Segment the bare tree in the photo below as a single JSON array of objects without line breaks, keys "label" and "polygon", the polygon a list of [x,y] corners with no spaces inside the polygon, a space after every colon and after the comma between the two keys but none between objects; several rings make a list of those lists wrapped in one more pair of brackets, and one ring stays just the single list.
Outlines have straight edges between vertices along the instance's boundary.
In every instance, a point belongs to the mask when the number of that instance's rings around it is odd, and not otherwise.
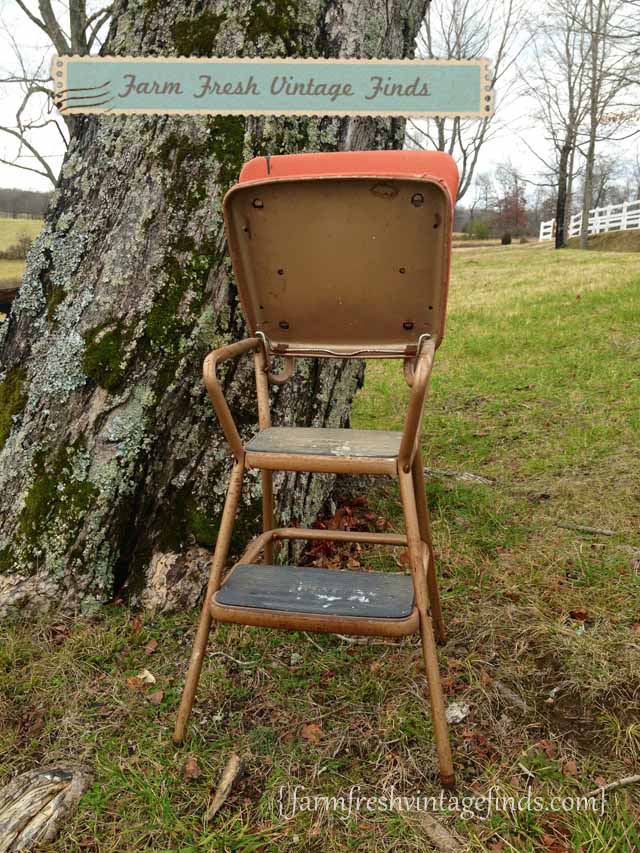
[{"label": "bare tree", "polygon": [[[417,54],[423,58],[466,59],[488,57],[492,58],[491,83],[494,88],[505,82],[524,46],[520,36],[524,32],[525,5],[523,0],[497,0],[493,3],[487,3],[482,0],[444,0],[429,6],[426,18],[417,40]],[[415,147],[432,148],[450,153],[456,159],[460,172],[458,200],[462,199],[471,186],[480,151],[499,129],[496,117],[501,105],[499,100],[493,116],[482,120],[455,118],[436,118],[425,121],[409,121],[407,132],[409,144]]]},{"label": "bare tree", "polygon": [[536,103],[535,117],[543,126],[546,138],[551,146],[550,156],[529,146],[530,151],[540,160],[556,191],[556,248],[562,248],[566,242],[576,168],[575,159],[580,129],[586,117],[588,108],[587,65],[587,36],[578,23],[582,0],[551,0],[542,10],[532,40],[532,61],[523,76],[527,90]]},{"label": "bare tree", "polygon": [[73,132],[74,121],[72,117],[64,120],[51,110],[51,96],[48,65],[53,50],[60,55],[87,55],[101,46],[101,38],[111,15],[111,5],[100,5],[93,9],[87,6],[86,0],[70,0],[68,7],[58,2],[55,6],[50,0],[43,0],[30,4],[25,0],[15,0],[15,4],[26,19],[45,35],[47,46],[35,62],[31,62],[11,31],[8,25],[4,25],[5,39],[11,47],[11,69],[0,76],[0,83],[9,94],[18,94],[18,104],[13,124],[0,124],[0,132],[10,141],[11,153],[0,156],[0,163],[25,171],[34,173],[56,185],[57,177],[41,144],[43,130],[54,127],[67,146],[69,134]]},{"label": "bare tree", "polygon": [[630,162],[628,178],[628,197],[632,199],[640,199],[640,151],[636,151],[634,159]]},{"label": "bare tree", "polygon": [[614,123],[604,126],[603,119],[618,107],[624,105],[620,97],[631,84],[634,77],[634,57],[625,48],[625,42],[621,35],[629,5],[628,0],[582,0],[575,22],[585,35],[587,42],[587,74],[589,97],[587,127],[582,145],[585,158],[585,168],[580,247],[586,250],[588,241],[589,211],[593,206],[596,148],[599,141],[612,137],[620,126]]},{"label": "bare tree", "polygon": [[476,206],[480,206],[481,210],[486,214],[492,210],[495,204],[495,191],[494,180],[492,174],[488,172],[477,174],[475,181]]}]

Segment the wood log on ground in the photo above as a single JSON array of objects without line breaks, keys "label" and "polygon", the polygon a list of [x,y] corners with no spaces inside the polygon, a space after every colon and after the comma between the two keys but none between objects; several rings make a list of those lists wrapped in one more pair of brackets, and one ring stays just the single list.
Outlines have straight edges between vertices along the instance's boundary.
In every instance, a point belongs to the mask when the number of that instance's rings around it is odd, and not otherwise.
[{"label": "wood log on ground", "polygon": [[0,853],[31,850],[41,843],[53,841],[58,833],[61,821],[71,813],[92,781],[92,771],[86,766],[58,764],[28,771],[17,776],[0,790]]}]

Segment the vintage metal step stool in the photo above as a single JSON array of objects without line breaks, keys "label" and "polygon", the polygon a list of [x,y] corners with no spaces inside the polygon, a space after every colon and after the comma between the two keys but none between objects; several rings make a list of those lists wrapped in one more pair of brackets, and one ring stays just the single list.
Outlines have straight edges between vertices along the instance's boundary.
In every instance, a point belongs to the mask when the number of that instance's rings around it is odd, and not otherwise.
[{"label": "vintage metal step stool", "polygon": [[[449,275],[453,207],[459,177],[454,161],[445,153],[417,151],[370,151],[291,155],[257,158],[244,165],[239,182],[225,195],[224,212],[229,247],[241,302],[252,337],[209,353],[204,364],[204,381],[235,459],[214,554],[209,582],[175,728],[174,741],[181,744],[193,703],[212,620],[267,627],[396,637],[420,631],[442,784],[453,785],[453,768],[434,635],[444,639],[420,448],[420,431],[425,397],[435,351],[443,337]],[[285,383],[292,374],[296,358],[309,357],[403,359],[410,399],[403,432],[270,426],[269,385]],[[398,478],[407,534],[368,533],[273,527],[273,470],[393,475]],[[408,548],[412,576],[273,565],[273,542],[281,539],[336,540],[383,544]],[[260,431],[244,446],[216,375],[217,364],[252,351],[254,358]],[[254,541],[221,583],[245,468],[261,470],[263,499],[263,534]],[[284,357],[284,369],[277,375],[271,371],[273,355]]]}]

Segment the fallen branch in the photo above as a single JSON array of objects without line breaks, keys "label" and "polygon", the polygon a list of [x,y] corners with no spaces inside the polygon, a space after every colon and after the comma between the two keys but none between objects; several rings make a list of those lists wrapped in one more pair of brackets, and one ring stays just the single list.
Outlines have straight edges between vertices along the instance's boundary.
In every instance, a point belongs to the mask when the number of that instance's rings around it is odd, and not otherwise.
[{"label": "fallen branch", "polygon": [[560,528],[581,532],[593,535],[613,536],[617,535],[616,531],[591,527],[588,526],[575,524],[567,522],[556,522],[556,526]]},{"label": "fallen branch", "polygon": [[237,754],[233,754],[228,761],[226,765],[210,806],[207,812],[206,819],[210,821],[218,812],[226,800],[238,778],[241,776],[244,770],[244,763]]},{"label": "fallen branch", "polygon": [[473,482],[493,486],[497,484],[495,480],[468,472],[458,472],[435,468],[426,468],[425,466],[424,471],[425,476],[442,477],[446,477],[466,482]]},{"label": "fallen branch", "polygon": [[593,797],[603,793],[609,791],[640,782],[640,775],[632,775],[634,776],[625,777],[597,788],[587,794],[586,797]]}]

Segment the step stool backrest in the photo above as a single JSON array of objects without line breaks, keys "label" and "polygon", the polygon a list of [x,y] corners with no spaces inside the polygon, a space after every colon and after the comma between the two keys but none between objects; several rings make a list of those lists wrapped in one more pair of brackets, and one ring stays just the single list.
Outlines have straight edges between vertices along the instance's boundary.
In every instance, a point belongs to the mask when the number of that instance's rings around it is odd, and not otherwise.
[{"label": "step stool backrest", "polygon": [[244,165],[238,184],[228,191],[224,201],[224,214],[230,253],[242,306],[251,334],[264,334],[273,352],[294,356],[403,357],[415,354],[421,336],[430,335],[440,344],[444,330],[450,263],[453,209],[459,177],[451,156],[440,152],[413,151],[363,151],[257,157]]}]

